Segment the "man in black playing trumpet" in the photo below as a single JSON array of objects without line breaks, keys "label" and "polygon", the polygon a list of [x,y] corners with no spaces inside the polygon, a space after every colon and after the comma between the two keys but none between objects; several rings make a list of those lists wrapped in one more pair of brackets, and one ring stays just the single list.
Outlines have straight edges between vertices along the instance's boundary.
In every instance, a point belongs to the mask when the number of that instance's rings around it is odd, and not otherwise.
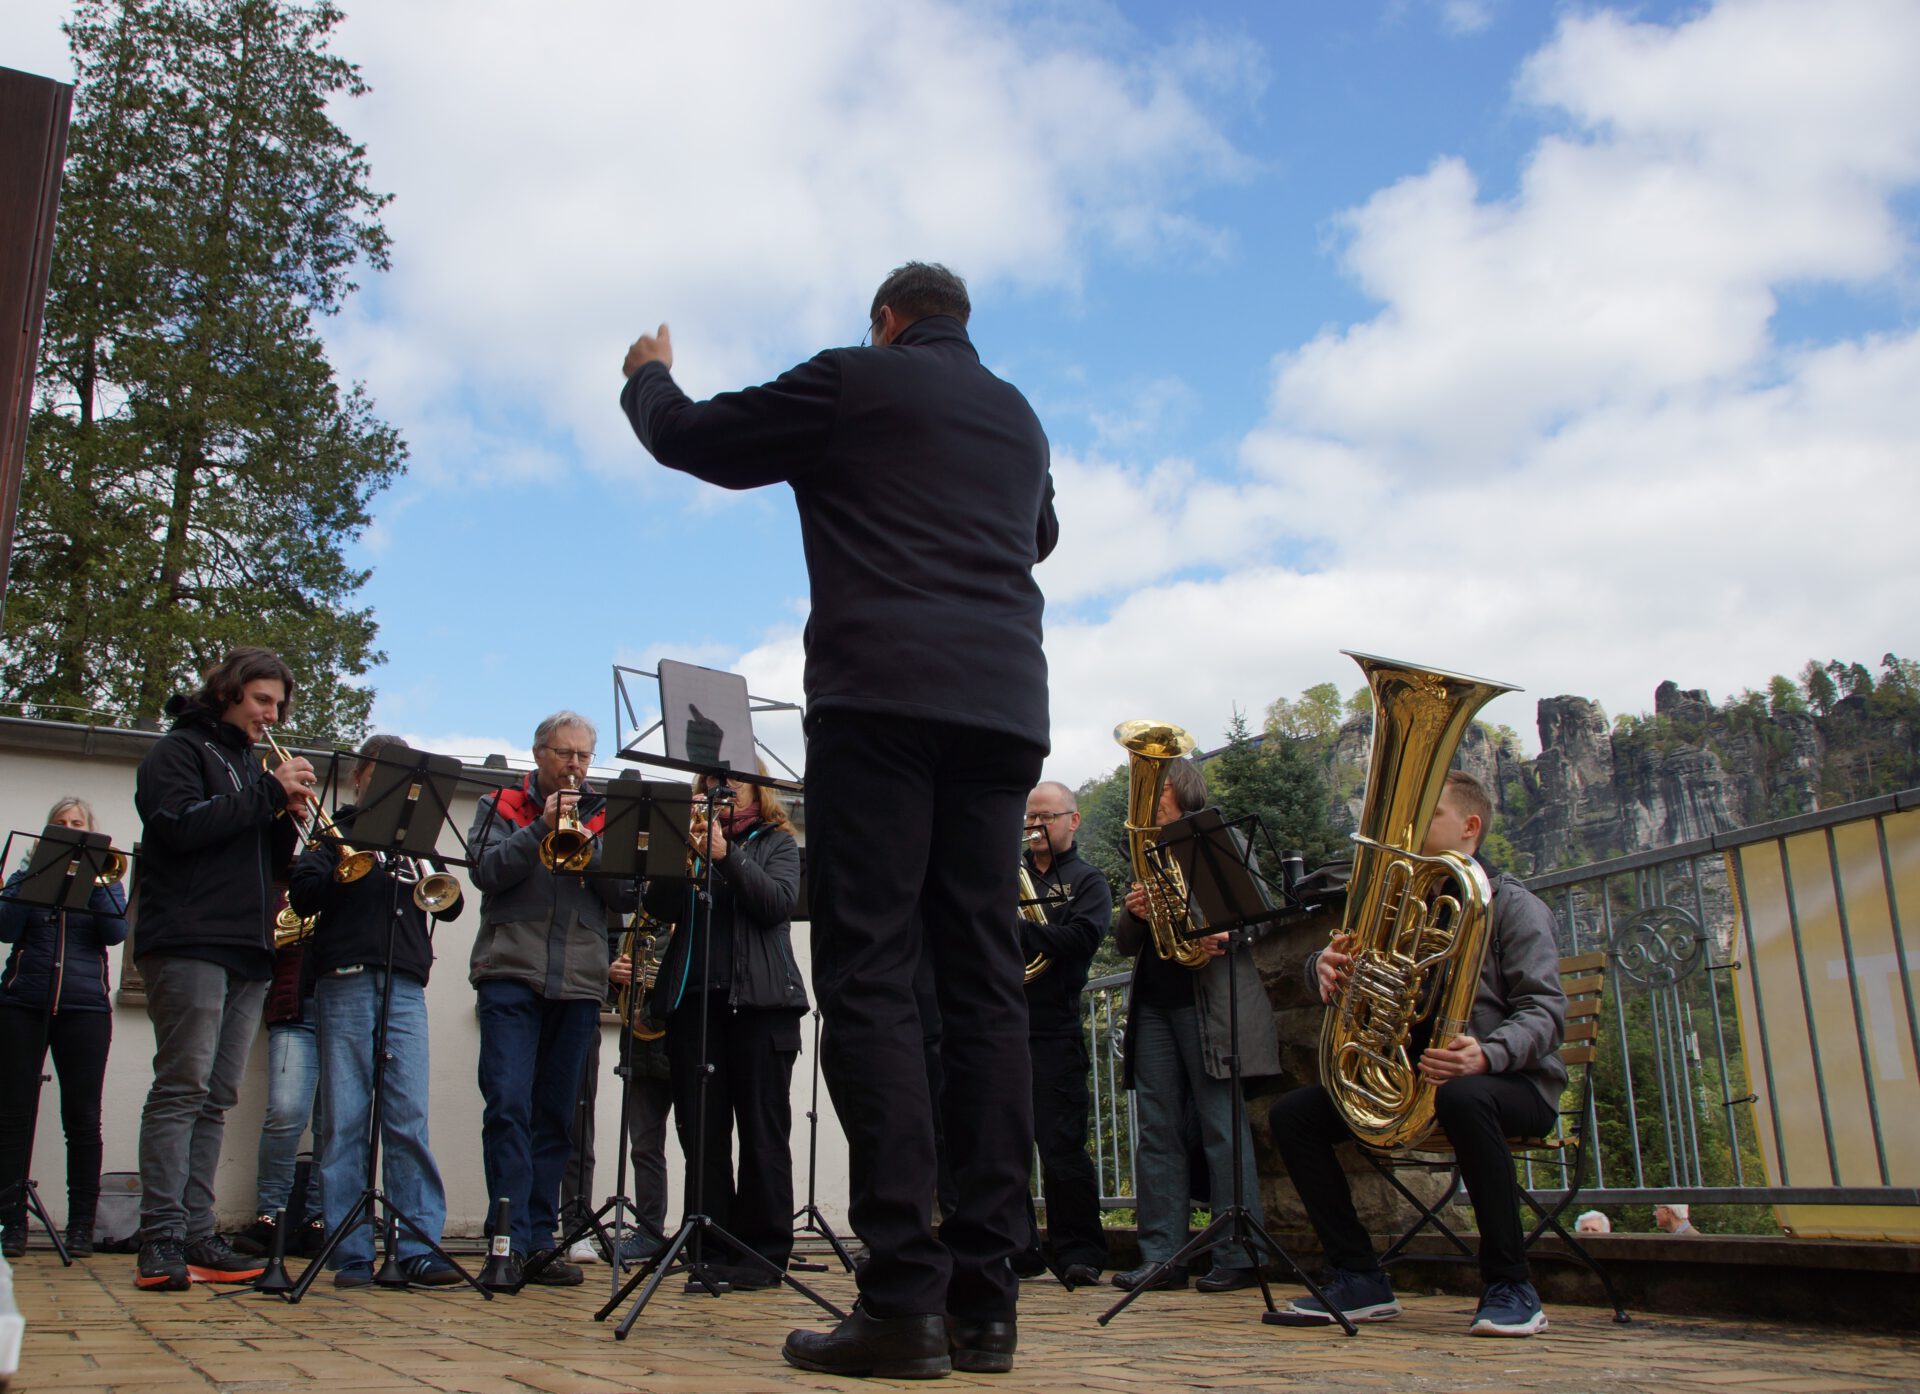
[{"label": "man in black playing trumpet", "polygon": [[[315,1144],[328,1233],[339,1228],[366,1183],[375,1072],[382,1069],[374,1048],[383,998],[387,1001],[385,1044],[388,1057],[381,1083],[381,1186],[396,1207],[437,1242],[445,1221],[445,1192],[429,1143],[428,1114],[430,1070],[425,990],[433,959],[432,928],[413,891],[425,869],[386,857],[361,878],[343,884],[335,875],[342,856],[337,846],[323,841],[307,850],[293,868],[288,900],[296,914],[318,917],[305,949],[305,969],[311,980],[321,1060],[318,1113],[327,1126]],[[365,1287],[373,1282],[374,1236],[366,1225],[359,1225],[334,1249],[335,1287]],[[460,1275],[403,1225],[396,1253],[409,1280],[427,1286],[459,1283]],[[397,736],[374,735],[361,745],[351,776],[355,800],[364,799],[381,755],[398,756],[410,748]],[[350,844],[356,809],[349,805],[335,814],[336,826]],[[464,903],[458,899],[432,913],[439,922],[457,918]],[[391,993],[385,980],[390,931],[393,951]]]},{"label": "man in black playing trumpet", "polygon": [[481,925],[471,954],[470,979],[477,990],[481,1040],[478,1071],[483,1098],[483,1161],[490,1199],[509,1201],[513,1272],[540,1257],[534,1281],[562,1286],[579,1284],[584,1276],[581,1267],[546,1253],[553,1247],[560,1180],[569,1156],[576,1089],[608,984],[608,915],[631,911],[637,903],[634,884],[593,876],[601,857],[596,835],[604,818],[603,798],[584,784],[597,736],[593,724],[578,713],[561,710],[538,724],[533,741],[536,768],[519,786],[482,796],[469,837],[473,882],[482,892]]},{"label": "man in black playing trumpet", "polygon": [[[1455,1151],[1480,1230],[1484,1294],[1470,1330],[1477,1336],[1529,1336],[1548,1325],[1527,1266],[1517,1187],[1507,1137],[1539,1137],[1552,1126],[1567,1074],[1558,1054],[1567,1003],[1558,978],[1553,915],[1549,908],[1509,874],[1495,872],[1483,862],[1493,887],[1490,934],[1467,1033],[1418,1052],[1417,1070],[1437,1088],[1434,1098],[1437,1122]],[[1322,1289],[1351,1321],[1376,1321],[1397,1318],[1401,1309],[1357,1213],[1334,1147],[1352,1136],[1325,1086],[1313,1085],[1292,1091],[1273,1103],[1271,1132],[1334,1272]],[[1449,772],[1420,851],[1427,857],[1450,851],[1476,856],[1491,818],[1491,801],[1478,780],[1458,770]],[[1309,981],[1329,1004],[1351,973],[1351,947],[1342,935],[1305,963]],[[1310,1296],[1291,1303],[1294,1313],[1331,1320],[1324,1306]]]}]

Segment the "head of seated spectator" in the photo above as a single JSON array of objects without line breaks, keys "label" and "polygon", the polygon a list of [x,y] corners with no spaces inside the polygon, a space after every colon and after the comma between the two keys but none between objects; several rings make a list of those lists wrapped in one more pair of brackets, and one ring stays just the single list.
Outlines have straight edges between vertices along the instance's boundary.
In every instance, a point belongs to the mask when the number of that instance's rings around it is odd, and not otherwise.
[{"label": "head of seated spectator", "polygon": [[1576,1221],[1576,1234],[1607,1234],[1611,1232],[1611,1223],[1608,1216],[1597,1210],[1590,1210],[1580,1214]]}]

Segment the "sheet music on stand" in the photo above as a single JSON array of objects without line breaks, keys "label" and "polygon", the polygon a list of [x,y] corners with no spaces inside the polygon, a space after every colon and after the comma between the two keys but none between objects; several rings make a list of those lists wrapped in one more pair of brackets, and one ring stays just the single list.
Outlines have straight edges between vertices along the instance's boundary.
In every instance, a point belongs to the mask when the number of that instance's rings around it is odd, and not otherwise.
[{"label": "sheet music on stand", "polygon": [[[25,876],[20,884],[5,894],[6,899],[50,909],[85,910],[112,852],[109,835],[50,823],[40,833]],[[6,850],[0,857],[10,861],[13,838],[24,833],[9,834]]]}]

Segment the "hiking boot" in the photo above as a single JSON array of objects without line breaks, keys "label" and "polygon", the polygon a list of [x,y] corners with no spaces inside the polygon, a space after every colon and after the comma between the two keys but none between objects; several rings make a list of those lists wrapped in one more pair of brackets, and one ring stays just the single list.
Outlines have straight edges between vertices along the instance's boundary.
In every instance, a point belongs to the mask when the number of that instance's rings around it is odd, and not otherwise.
[{"label": "hiking boot", "polygon": [[1487,1285],[1470,1329],[1472,1335],[1480,1336],[1527,1337],[1545,1329],[1549,1324],[1533,1284],[1523,1281],[1497,1281]]},{"label": "hiking boot", "polygon": [[[1390,1320],[1400,1316],[1402,1309],[1395,1296],[1389,1279],[1381,1270],[1365,1273],[1335,1268],[1331,1276],[1319,1286],[1330,1304],[1353,1322]],[[1332,1322],[1328,1306],[1309,1296],[1292,1300],[1287,1309],[1292,1313]]]},{"label": "hiking boot", "polygon": [[265,1263],[236,1254],[221,1235],[215,1233],[198,1240],[190,1241],[185,1247],[185,1260],[190,1277],[199,1282],[246,1282],[258,1277],[265,1269]]},{"label": "hiking boot", "polygon": [[176,1236],[162,1236],[142,1243],[139,1253],[136,1274],[136,1286],[144,1290],[167,1291],[185,1291],[191,1286],[191,1276],[185,1259],[183,1242]]}]

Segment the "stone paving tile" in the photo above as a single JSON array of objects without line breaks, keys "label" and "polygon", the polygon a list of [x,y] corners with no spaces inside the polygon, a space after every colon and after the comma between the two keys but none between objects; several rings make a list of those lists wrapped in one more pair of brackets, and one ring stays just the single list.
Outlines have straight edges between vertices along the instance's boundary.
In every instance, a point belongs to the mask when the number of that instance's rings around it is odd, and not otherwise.
[{"label": "stone paving tile", "polygon": [[[624,1394],[792,1394],[798,1390],[925,1389],[923,1381],[851,1382],[794,1370],[779,1361],[779,1343],[792,1326],[822,1329],[832,1320],[792,1291],[688,1297],[676,1282],[664,1285],[623,1342],[591,1315],[606,1300],[607,1286],[541,1290],[488,1302],[471,1292],[335,1292],[318,1287],[298,1306],[252,1294],[219,1300],[204,1290],[162,1296],[133,1290],[130,1260],[100,1257],[66,1271],[28,1261],[16,1268],[16,1289],[29,1326],[17,1391],[71,1394],[270,1394],[317,1385],[342,1394]],[[1410,1297],[1402,1321],[1364,1327],[1360,1336],[1263,1326],[1257,1295],[1154,1294],[1135,1303],[1104,1329],[1095,1320],[1116,1299],[1111,1290],[1070,1293],[1041,1281],[1024,1289],[1019,1364],[1011,1377],[955,1375],[944,1387],[958,1391],[1097,1390],[1126,1394],[1189,1390],[1504,1391],[1545,1388],[1613,1394],[1836,1394],[1920,1388],[1920,1337],[1875,1336],[1775,1324],[1748,1324],[1649,1315],[1621,1328],[1601,1309],[1554,1308],[1550,1332],[1530,1342],[1482,1341],[1465,1335],[1472,1305],[1456,1297]],[[844,1273],[813,1277],[819,1291],[846,1306],[854,1294]]]}]

